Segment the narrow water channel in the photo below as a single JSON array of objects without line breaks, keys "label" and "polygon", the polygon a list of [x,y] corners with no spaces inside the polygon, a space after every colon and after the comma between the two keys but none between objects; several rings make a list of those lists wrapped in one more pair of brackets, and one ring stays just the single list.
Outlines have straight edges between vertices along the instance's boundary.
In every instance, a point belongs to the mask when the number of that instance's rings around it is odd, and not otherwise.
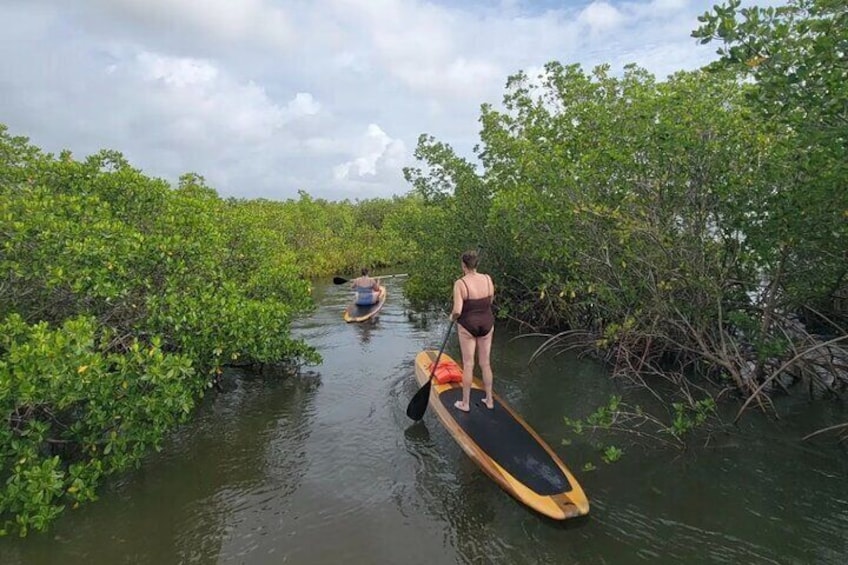
[{"label": "narrow water channel", "polygon": [[[744,419],[737,433],[715,438],[710,447],[687,450],[630,450],[617,464],[602,464],[589,438],[577,437],[567,446],[563,416],[584,417],[616,390],[603,369],[590,361],[564,357],[545,357],[528,368],[527,360],[539,343],[498,328],[493,357],[497,391],[550,443],[580,481],[593,506],[587,520],[556,523],[533,513],[506,495],[466,457],[431,412],[414,426],[403,411],[416,389],[412,358],[423,348],[437,348],[447,328],[446,319],[424,323],[405,306],[400,279],[386,279],[390,297],[376,324],[345,324],[340,317],[349,291],[329,285],[317,288],[318,311],[295,327],[297,333],[319,348],[326,361],[310,373],[281,381],[233,370],[227,374],[226,393],[209,395],[193,421],[170,438],[162,452],[149,457],[141,468],[109,483],[97,502],[66,513],[48,533],[0,540],[0,563],[79,565],[209,563],[384,564],[517,563],[730,563],[843,564],[848,562],[848,451],[831,441],[799,442],[799,437],[837,418],[848,420],[846,407],[832,402],[812,404],[794,396],[781,404],[782,419],[776,424],[756,415]],[[446,350],[459,359],[455,335]],[[597,470],[583,471],[586,461],[596,462]]]}]

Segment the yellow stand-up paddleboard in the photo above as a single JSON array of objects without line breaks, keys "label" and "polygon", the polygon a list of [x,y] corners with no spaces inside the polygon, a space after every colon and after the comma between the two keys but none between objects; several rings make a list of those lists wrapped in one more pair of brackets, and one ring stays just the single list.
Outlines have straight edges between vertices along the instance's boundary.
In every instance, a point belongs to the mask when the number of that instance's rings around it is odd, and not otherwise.
[{"label": "yellow stand-up paddleboard", "polygon": [[[484,392],[482,381],[475,375],[471,391],[471,410],[467,413],[455,408],[454,402],[461,399],[462,390],[460,381],[441,384],[434,376],[429,402],[443,424],[465,452],[483,471],[512,496],[529,507],[548,517],[559,520],[585,515],[589,512],[589,502],[578,482],[556,454],[526,422],[495,393],[494,398],[494,409],[490,410],[483,404]],[[430,377],[438,352],[428,350],[417,354],[415,361],[416,380],[423,386]],[[449,378],[461,373],[461,367],[451,358],[443,352],[436,375]]]},{"label": "yellow stand-up paddleboard", "polygon": [[362,322],[371,319],[379,313],[385,303],[387,296],[387,291],[384,286],[380,286],[380,296],[378,302],[372,305],[366,306],[358,306],[352,301],[346,308],[342,316],[346,322]]}]

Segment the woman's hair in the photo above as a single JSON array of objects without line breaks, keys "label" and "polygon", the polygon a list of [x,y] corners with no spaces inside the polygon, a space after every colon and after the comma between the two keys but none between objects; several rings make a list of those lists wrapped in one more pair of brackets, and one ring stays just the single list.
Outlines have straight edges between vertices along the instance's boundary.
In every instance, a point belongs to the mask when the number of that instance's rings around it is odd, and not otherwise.
[{"label": "woman's hair", "polygon": [[478,255],[476,250],[470,250],[465,252],[461,255],[461,259],[463,263],[467,268],[472,269],[476,269],[478,264]]},{"label": "woman's hair", "polygon": [[369,270],[367,267],[363,267],[361,270],[361,275],[363,276],[367,276],[369,272]]}]

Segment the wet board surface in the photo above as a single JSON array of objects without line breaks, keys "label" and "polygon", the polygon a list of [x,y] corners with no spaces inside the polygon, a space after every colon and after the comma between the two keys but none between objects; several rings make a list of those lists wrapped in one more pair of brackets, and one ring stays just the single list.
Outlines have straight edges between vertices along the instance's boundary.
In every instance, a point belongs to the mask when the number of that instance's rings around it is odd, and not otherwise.
[{"label": "wet board surface", "polygon": [[493,410],[488,409],[483,402],[485,394],[483,390],[475,389],[471,391],[472,410],[466,413],[455,407],[454,403],[462,398],[462,389],[458,387],[446,391],[438,395],[439,400],[451,414],[460,428],[492,459],[518,480],[540,495],[551,495],[572,490],[568,478],[540,443],[495,399]]}]

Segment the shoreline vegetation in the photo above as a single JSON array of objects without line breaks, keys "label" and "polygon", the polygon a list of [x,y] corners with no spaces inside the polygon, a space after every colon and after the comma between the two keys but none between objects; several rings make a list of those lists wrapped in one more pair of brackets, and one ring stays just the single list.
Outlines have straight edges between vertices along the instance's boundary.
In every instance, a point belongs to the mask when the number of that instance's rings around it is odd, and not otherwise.
[{"label": "shoreline vegetation", "polygon": [[[175,186],[134,169],[118,151],[103,151],[78,161],[68,150],[52,156],[0,126],[0,400],[6,423],[0,430],[0,536],[45,529],[64,510],[95,499],[101,479],[136,465],[191,413],[226,365],[255,365],[290,374],[321,361],[315,349],[290,335],[290,321],[313,310],[310,280],[372,268],[404,267],[406,296],[415,308],[444,308],[460,251],[480,247],[485,268],[498,281],[498,318],[549,338],[536,354],[574,350],[606,361],[614,375],[654,392],[668,413],[651,416],[615,397],[584,422],[568,421],[573,429],[614,430],[648,423],[678,443],[713,416],[715,402],[736,399],[739,417],[752,408],[773,412],[772,395],[802,390],[814,397],[843,396],[848,385],[848,90],[844,58],[832,46],[848,46],[848,8],[823,0],[791,0],[781,8],[741,10],[734,0],[705,13],[692,37],[720,43],[719,60],[698,71],[676,73],[662,81],[632,64],[615,76],[605,64],[586,72],[580,66],[549,62],[538,78],[519,72],[507,79],[502,108],[482,105],[478,166],[430,135],[421,135],[415,154],[419,166],[403,170],[411,189],[405,197],[329,203],[303,192],[286,201],[223,199],[197,174],[185,174]],[[804,437],[847,436],[846,424],[836,423]],[[604,460],[619,458],[621,450],[608,446]]]},{"label": "shoreline vegetation", "polygon": [[46,154],[0,125],[0,402],[6,423],[0,430],[0,535],[42,530],[64,510],[95,499],[101,479],[139,464],[150,449],[159,449],[166,434],[188,418],[203,395],[217,383],[225,365],[260,367],[265,374],[283,376],[322,361],[315,349],[290,335],[291,321],[313,309],[310,280],[339,270],[353,270],[367,261],[376,267],[404,262],[406,241],[392,234],[391,218],[419,205],[415,198],[336,203],[313,199],[305,193],[287,201],[222,199],[199,175],[186,174],[175,187],[133,168],[117,151],[104,151],[78,161],[68,152]]},{"label": "shoreline vegetation", "polygon": [[[813,397],[843,397],[848,386],[848,202],[848,74],[843,57],[848,41],[848,6],[823,0],[790,0],[784,7],[740,9],[740,2],[731,0],[704,14],[692,36],[702,43],[718,42],[718,60],[697,71],[674,73],[663,82],[632,64],[616,77],[605,64],[586,72],[579,66],[550,62],[537,77],[521,72],[509,77],[501,108],[482,105],[480,141],[475,152],[480,168],[431,135],[421,135],[415,154],[420,165],[405,169],[406,180],[429,202],[442,210],[419,235],[433,253],[420,255],[406,288],[408,296],[421,301],[434,300],[450,278],[450,260],[464,248],[482,245],[487,269],[499,284],[498,316],[549,338],[537,353],[576,351],[604,360],[614,375],[646,389],[660,399],[666,413],[649,415],[615,397],[576,427],[600,431],[646,424],[652,438],[671,437],[675,444],[717,414],[712,408],[721,398],[740,402],[734,423],[751,407],[777,415],[771,396],[801,391]],[[830,432],[844,442],[848,437],[844,423],[804,434],[806,439]]]}]

